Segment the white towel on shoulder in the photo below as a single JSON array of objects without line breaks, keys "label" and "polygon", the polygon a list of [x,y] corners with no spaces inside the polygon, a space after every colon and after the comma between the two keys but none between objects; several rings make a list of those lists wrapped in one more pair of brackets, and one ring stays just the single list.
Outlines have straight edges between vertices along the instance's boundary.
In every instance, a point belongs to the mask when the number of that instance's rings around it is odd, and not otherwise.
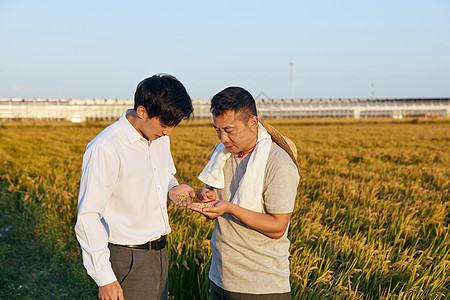
[{"label": "white towel on shoulder", "polygon": [[[271,137],[263,126],[258,121],[258,137],[256,145],[249,159],[245,173],[241,179],[239,186],[231,202],[247,209],[258,212],[263,213],[262,194],[264,175],[272,141]],[[214,149],[207,164],[198,177],[201,181],[210,186],[219,189],[224,188],[224,174],[223,169],[227,160],[232,155],[221,142]]]}]

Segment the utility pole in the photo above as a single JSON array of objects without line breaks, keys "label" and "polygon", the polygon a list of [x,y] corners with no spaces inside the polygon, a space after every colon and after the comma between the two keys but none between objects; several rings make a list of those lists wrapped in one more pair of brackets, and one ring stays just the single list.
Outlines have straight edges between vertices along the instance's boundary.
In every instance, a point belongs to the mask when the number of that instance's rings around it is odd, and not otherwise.
[{"label": "utility pole", "polygon": [[293,99],[293,63],[291,60],[290,65],[290,98]]},{"label": "utility pole", "polygon": [[374,89],[374,84],[372,81],[371,86],[371,99],[375,98],[374,97],[374,93],[375,87]]}]

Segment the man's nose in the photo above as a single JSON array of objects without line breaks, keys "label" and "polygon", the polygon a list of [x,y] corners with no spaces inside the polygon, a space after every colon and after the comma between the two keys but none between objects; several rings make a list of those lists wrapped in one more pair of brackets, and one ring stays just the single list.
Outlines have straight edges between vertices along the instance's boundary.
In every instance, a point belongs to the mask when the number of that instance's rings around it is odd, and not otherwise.
[{"label": "man's nose", "polygon": [[219,135],[219,140],[223,143],[227,142],[228,140],[229,142],[229,138],[227,134],[223,132],[224,133],[220,132]]}]

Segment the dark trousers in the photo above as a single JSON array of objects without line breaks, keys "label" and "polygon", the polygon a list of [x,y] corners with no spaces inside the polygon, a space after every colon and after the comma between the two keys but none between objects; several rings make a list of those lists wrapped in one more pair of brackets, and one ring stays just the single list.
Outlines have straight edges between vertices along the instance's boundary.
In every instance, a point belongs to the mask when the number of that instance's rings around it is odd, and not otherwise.
[{"label": "dark trousers", "polygon": [[167,246],[160,250],[144,250],[127,248],[109,244],[110,254],[110,259],[113,270],[123,290],[125,300],[143,300],[147,299],[152,300],[168,300],[168,259]]},{"label": "dark trousers", "polygon": [[210,281],[211,285],[210,290],[210,300],[291,300],[291,296],[290,293],[285,293],[263,294],[251,294],[232,292],[227,291],[216,285],[214,282]]}]

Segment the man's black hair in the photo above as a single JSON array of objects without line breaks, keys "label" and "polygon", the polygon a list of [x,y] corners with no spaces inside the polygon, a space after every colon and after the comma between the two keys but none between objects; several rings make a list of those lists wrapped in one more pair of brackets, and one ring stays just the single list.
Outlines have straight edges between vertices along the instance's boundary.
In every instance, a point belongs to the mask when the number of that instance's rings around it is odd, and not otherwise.
[{"label": "man's black hair", "polygon": [[212,99],[211,104],[210,110],[214,117],[223,115],[227,111],[233,110],[236,114],[240,113],[240,116],[244,122],[248,121],[251,116],[257,116],[256,104],[254,99],[252,95],[246,90],[240,87],[228,87],[215,95]]},{"label": "man's black hair", "polygon": [[138,84],[134,97],[134,108],[136,111],[139,106],[143,106],[146,110],[149,118],[157,117],[162,125],[172,127],[176,126],[184,119],[189,119],[193,111],[193,108],[191,99],[182,83],[176,78],[174,76],[166,74],[157,74],[145,79]]}]

